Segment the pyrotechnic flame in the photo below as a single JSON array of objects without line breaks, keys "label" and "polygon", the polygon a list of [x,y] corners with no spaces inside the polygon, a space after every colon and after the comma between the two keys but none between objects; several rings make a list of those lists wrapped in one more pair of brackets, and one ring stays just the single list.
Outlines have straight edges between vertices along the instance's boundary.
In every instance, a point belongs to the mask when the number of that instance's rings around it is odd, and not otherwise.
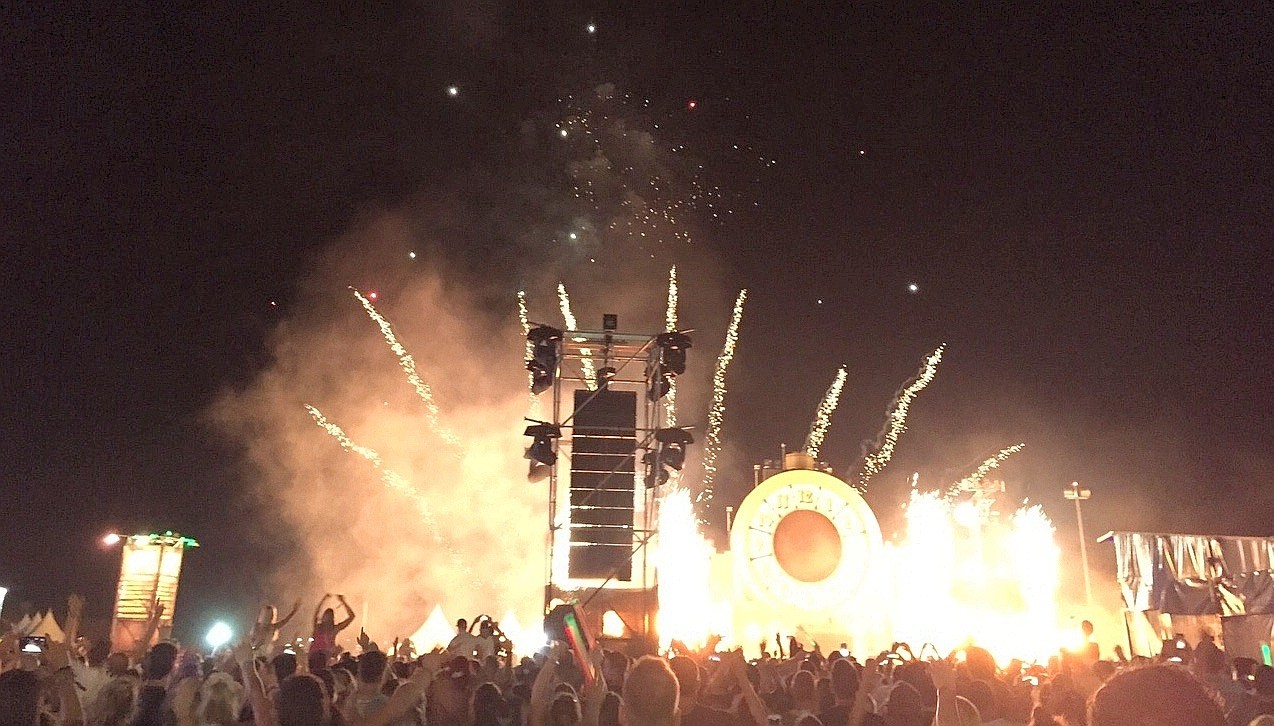
[{"label": "pyrotechnic flame", "polygon": [[453,446],[459,446],[460,442],[456,434],[441,422],[439,410],[430,387],[418,374],[414,359],[397,338],[390,324],[378,311],[371,302],[356,289],[350,288],[369,316],[378,326],[386,342],[397,357],[408,381],[426,407],[426,419],[430,429],[444,441]]},{"label": "pyrotechnic flame", "polygon": [[721,625],[730,619],[721,619],[711,596],[710,581],[711,560],[714,548],[700,533],[689,491],[683,488],[670,490],[660,501],[658,538],[654,558],[659,576],[659,605],[658,628],[661,650],[666,651],[672,639],[683,641],[692,648],[700,648],[715,631],[719,635]]},{"label": "pyrotechnic flame", "polygon": [[454,546],[443,538],[437,521],[425,496],[402,476],[386,467],[379,453],[374,449],[360,445],[353,441],[340,426],[330,420],[317,408],[309,404],[305,404],[305,409],[320,427],[337,440],[341,447],[366,459],[380,474],[382,483],[410,499],[416,507],[430,534],[437,543],[446,546],[453,562],[467,577],[475,577],[474,573]]},{"label": "pyrotechnic flame", "polygon": [[1003,665],[1013,658],[1043,662],[1070,639],[1060,623],[1056,600],[1059,583],[1060,559],[1052,525],[1039,506],[1019,509],[1006,523],[992,520],[986,510],[965,502],[958,504],[935,492],[922,493],[913,490],[906,512],[907,527],[904,540],[891,550],[896,560],[895,638],[911,642],[932,642],[942,654],[972,644],[988,649]]},{"label": "pyrotechnic flame", "polygon": [[720,430],[723,422],[725,406],[726,383],[725,378],[728,367],[734,357],[747,291],[743,288],[737,295],[722,351],[717,359],[713,376],[713,392],[709,412],[703,459],[704,474],[702,488],[696,498],[696,503],[712,501],[713,493],[713,484],[717,470],[716,462],[721,448]]},{"label": "pyrotechnic flame", "polygon": [[805,450],[812,457],[817,458],[830,424],[830,417],[837,407],[842,390],[847,378],[847,370],[844,366],[838,370],[834,380],[827,391],[817,410],[805,443]]},{"label": "pyrotechnic flame", "polygon": [[999,467],[1002,462],[1025,447],[1025,443],[1019,443],[1003,449],[993,456],[985,460],[971,473],[949,487],[947,491],[947,497],[952,497],[962,492],[971,492],[976,490],[979,483],[993,470]]},{"label": "pyrotechnic flame", "polygon": [[919,373],[895,398],[887,415],[885,427],[875,442],[876,449],[864,457],[856,483],[857,488],[864,489],[869,480],[885,468],[891,458],[899,436],[906,430],[906,420],[911,404],[919,393],[934,379],[946,345],[942,344],[926,359]]},{"label": "pyrotechnic flame", "polygon": [[[667,301],[665,317],[666,331],[671,333],[677,329],[678,315],[678,304],[679,294],[677,276],[677,269],[675,265],[670,268],[669,275]],[[677,382],[676,376],[671,376],[669,383],[669,390],[664,399],[664,426],[669,428],[677,426],[676,404]]]},{"label": "pyrotechnic flame", "polygon": [[[569,296],[563,283],[559,282],[557,289],[561,313],[568,331],[574,331],[578,329],[577,321],[571,310]],[[594,365],[591,355],[591,350],[587,348],[579,348],[582,356],[581,367],[584,383],[588,390],[596,390],[596,377]]]}]

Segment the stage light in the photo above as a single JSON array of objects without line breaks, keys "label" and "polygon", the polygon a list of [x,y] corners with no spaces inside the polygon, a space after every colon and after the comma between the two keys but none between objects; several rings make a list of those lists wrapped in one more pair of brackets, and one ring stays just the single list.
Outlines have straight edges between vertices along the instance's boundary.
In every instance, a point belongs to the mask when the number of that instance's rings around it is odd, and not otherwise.
[{"label": "stage light", "polygon": [[660,463],[675,470],[681,470],[684,465],[686,451],[686,447],[694,442],[692,435],[686,430],[682,428],[662,428],[655,431],[655,440],[660,443],[659,452],[659,459]]},{"label": "stage light", "polygon": [[671,389],[671,380],[673,375],[669,369],[660,363],[655,375],[650,382],[650,387],[648,391],[648,396],[651,401],[656,401],[669,393]]},{"label": "stage light", "polygon": [[603,331],[616,331],[618,323],[618,316],[615,314],[603,314]]},{"label": "stage light", "polygon": [[121,536],[117,533],[112,532],[105,535],[102,539],[102,543],[107,546],[113,546],[117,544],[122,540]]},{"label": "stage light", "polygon": [[233,638],[233,633],[229,625],[223,622],[217,621],[210,629],[207,634],[205,639],[210,648],[215,651],[228,643]]},{"label": "stage light", "polygon": [[524,435],[532,437],[533,441],[525,456],[532,461],[551,467],[556,463],[557,455],[554,441],[561,436],[560,427],[544,423],[537,423],[526,428]]},{"label": "stage light", "polygon": [[596,384],[598,390],[605,390],[610,382],[617,374],[617,370],[611,366],[606,366],[597,370],[595,378]]},{"label": "stage light", "polygon": [[678,375],[684,374],[686,367],[686,352],[692,345],[691,339],[683,333],[675,331],[660,334],[656,338],[656,344],[661,350],[661,361],[673,375]]},{"label": "stage light", "polygon": [[531,389],[533,394],[538,394],[552,387],[559,363],[558,343],[563,338],[563,331],[546,325],[540,325],[527,332],[527,338],[532,344],[532,357],[525,366],[532,375]]}]

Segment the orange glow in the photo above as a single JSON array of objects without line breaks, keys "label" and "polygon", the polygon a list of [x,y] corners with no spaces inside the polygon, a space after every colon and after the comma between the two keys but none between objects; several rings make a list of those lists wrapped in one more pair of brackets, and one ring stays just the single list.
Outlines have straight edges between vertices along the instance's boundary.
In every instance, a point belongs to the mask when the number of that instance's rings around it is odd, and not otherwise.
[{"label": "orange glow", "polygon": [[1056,601],[1059,584],[1060,556],[1051,522],[1038,506],[1019,509],[1005,522],[992,520],[988,507],[969,501],[955,504],[936,493],[913,492],[907,508],[907,537],[891,549],[896,586],[895,638],[914,643],[932,642],[942,654],[973,644],[988,649],[1004,664],[1015,657],[1027,662],[1044,662],[1063,645],[1074,642],[1067,629],[1060,625]]},{"label": "orange glow", "polygon": [[603,613],[602,620],[602,634],[607,637],[619,638],[624,636],[625,630],[625,626],[622,619],[616,611],[612,610],[608,610]]}]

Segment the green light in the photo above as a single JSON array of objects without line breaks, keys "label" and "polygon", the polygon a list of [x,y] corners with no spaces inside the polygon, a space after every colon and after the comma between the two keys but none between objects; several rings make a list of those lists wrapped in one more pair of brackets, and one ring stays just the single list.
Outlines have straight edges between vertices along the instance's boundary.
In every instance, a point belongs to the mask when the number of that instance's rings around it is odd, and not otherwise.
[{"label": "green light", "polygon": [[1271,646],[1269,642],[1263,642],[1261,645],[1261,652],[1264,665],[1269,666],[1274,665],[1272,662],[1271,651]]}]

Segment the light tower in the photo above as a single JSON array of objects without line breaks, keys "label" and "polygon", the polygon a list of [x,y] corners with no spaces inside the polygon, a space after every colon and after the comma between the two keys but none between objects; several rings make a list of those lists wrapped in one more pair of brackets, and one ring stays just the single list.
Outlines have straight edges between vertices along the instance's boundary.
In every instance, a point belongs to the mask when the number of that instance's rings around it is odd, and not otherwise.
[{"label": "light tower", "polygon": [[1091,497],[1091,490],[1087,488],[1081,488],[1077,481],[1073,481],[1069,487],[1063,493],[1065,498],[1074,501],[1077,519],[1080,548],[1087,607],[1091,609],[1093,605],[1092,591],[1086,547],[1086,540],[1083,523],[1081,502],[1087,500]]},{"label": "light tower", "polygon": [[156,602],[164,607],[155,633],[150,634],[152,641],[157,633],[161,639],[171,631],[184,550],[199,546],[195,540],[167,531],[162,534],[141,534],[124,537],[109,535],[104,540],[108,545],[122,541],[121,566],[111,630],[112,648],[117,651],[129,651],[148,635],[147,628]]}]

